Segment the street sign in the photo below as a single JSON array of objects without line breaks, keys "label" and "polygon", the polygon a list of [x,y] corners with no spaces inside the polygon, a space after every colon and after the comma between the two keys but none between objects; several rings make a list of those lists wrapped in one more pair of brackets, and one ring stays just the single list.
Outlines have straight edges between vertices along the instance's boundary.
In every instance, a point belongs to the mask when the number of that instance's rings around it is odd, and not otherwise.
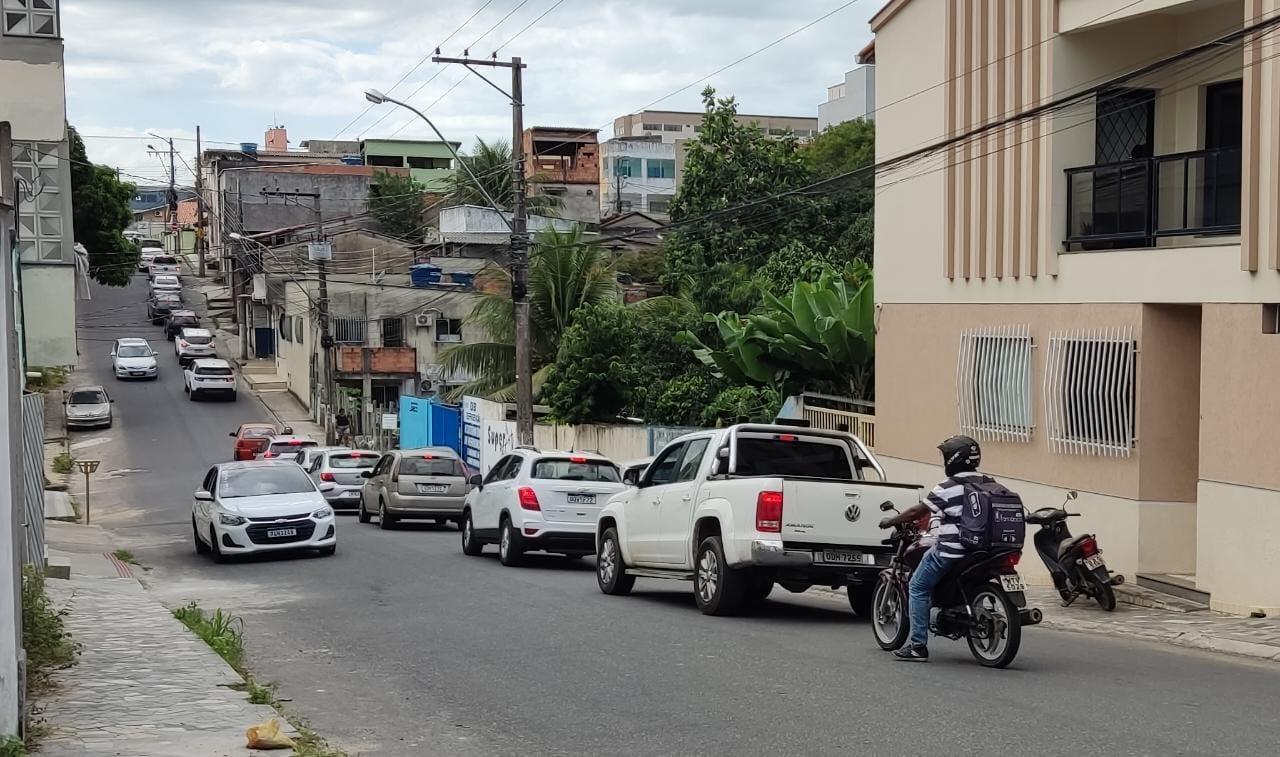
[{"label": "street sign", "polygon": [[307,244],[308,254],[309,261],[327,261],[332,259],[332,242],[324,241],[322,242],[311,242]]},{"label": "street sign", "polygon": [[384,413],[381,417],[381,428],[385,430],[396,430],[398,418],[396,414],[392,413]]}]

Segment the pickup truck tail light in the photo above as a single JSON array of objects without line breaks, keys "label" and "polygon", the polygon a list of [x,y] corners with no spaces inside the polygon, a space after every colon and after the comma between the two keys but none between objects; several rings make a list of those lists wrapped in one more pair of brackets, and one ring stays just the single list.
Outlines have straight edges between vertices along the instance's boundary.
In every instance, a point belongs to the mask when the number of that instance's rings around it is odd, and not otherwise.
[{"label": "pickup truck tail light", "polygon": [[535,491],[529,487],[520,487],[517,492],[519,503],[522,509],[532,511],[540,511],[540,504]]},{"label": "pickup truck tail light", "polygon": [[756,530],[762,532],[780,533],[781,529],[783,506],[783,493],[778,491],[763,491],[758,494],[756,509]]}]

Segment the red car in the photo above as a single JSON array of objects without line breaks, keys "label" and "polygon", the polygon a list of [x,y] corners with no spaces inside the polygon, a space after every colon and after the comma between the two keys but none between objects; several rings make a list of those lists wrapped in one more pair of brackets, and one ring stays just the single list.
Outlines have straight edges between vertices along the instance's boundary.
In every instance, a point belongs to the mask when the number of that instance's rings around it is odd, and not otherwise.
[{"label": "red car", "polygon": [[287,427],[281,428],[272,423],[259,422],[241,424],[237,431],[231,432],[230,436],[235,438],[233,453],[233,461],[252,460],[259,454],[266,450],[269,441],[272,437],[285,433],[292,433],[291,429]]}]

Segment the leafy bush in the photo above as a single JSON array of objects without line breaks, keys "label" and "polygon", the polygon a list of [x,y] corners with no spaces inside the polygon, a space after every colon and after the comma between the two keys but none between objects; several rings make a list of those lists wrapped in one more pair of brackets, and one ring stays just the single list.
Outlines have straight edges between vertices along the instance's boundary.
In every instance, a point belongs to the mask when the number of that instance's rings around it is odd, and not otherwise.
[{"label": "leafy bush", "polygon": [[738,386],[721,391],[704,410],[702,420],[706,426],[722,426],[742,422],[772,422],[782,404],[782,398],[778,391],[768,387],[746,386]]},{"label": "leafy bush", "polygon": [[75,460],[68,452],[64,452],[57,455],[53,460],[51,465],[53,472],[60,474],[70,474],[74,469]]},{"label": "leafy bush", "polygon": [[65,628],[64,619],[67,612],[54,606],[46,593],[44,576],[32,566],[24,566],[22,580],[22,603],[23,645],[27,655],[29,689],[37,691],[47,686],[50,673],[73,665],[79,649]]}]

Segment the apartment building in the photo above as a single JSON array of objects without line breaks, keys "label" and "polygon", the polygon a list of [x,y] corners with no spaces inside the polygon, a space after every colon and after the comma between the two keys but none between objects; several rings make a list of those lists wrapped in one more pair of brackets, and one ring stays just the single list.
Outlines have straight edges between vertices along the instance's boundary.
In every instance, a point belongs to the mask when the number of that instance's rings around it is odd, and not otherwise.
[{"label": "apartment building", "polygon": [[455,168],[453,155],[461,146],[460,142],[447,143],[435,140],[369,139],[360,141],[359,152],[366,165],[387,168],[407,168],[411,176],[431,191],[440,191],[446,188],[448,180]]},{"label": "apartment building", "polygon": [[[616,118],[614,122],[614,138],[660,137],[663,142],[675,142],[695,138],[700,131],[703,117],[703,112],[659,111],[646,110]],[[801,138],[808,138],[818,130],[818,119],[809,117],[739,114],[736,119],[742,125],[754,124],[771,136],[780,137],[790,132]]]},{"label": "apartment building", "polygon": [[[879,173],[876,180],[877,450],[894,476],[924,483],[941,478],[934,444],[959,431],[983,441],[985,469],[1007,480],[1032,508],[1059,505],[1068,490],[1079,490],[1080,531],[1096,531],[1112,566],[1140,584],[1201,598],[1222,611],[1280,613],[1280,556],[1269,526],[1280,513],[1280,470],[1273,455],[1280,404],[1272,390],[1280,362],[1280,61],[1266,51],[1278,43],[1280,3],[1274,0],[1029,0],[1025,2],[892,0],[872,20],[878,65],[877,158],[882,161],[988,126],[978,135]],[[990,126],[1039,106],[1038,116]],[[1021,565],[1042,580],[1037,561],[1025,559]],[[1242,25],[1265,24],[1234,39]]]},{"label": "apartment building", "polygon": [[603,169],[600,175],[601,216],[605,217],[632,212],[666,213],[678,186],[677,164],[678,148],[677,143],[664,141],[658,136],[610,139],[600,145]]},{"label": "apartment building", "polygon": [[77,362],[75,321],[77,269],[71,205],[70,160],[66,125],[64,47],[61,35],[59,3],[50,0],[34,0],[30,2],[4,3],[0,27],[0,114],[12,124],[13,171],[18,185],[18,206],[15,250],[21,262],[22,347],[26,366],[71,366]]},{"label": "apartment building", "polygon": [[818,129],[822,130],[834,125],[861,118],[875,119],[875,49],[873,41],[860,51],[856,57],[857,67],[845,73],[843,81],[829,87],[827,101],[818,105]]},{"label": "apartment building", "polygon": [[525,130],[522,136],[528,195],[543,194],[558,197],[562,203],[556,214],[563,219],[589,224],[599,223],[601,213],[600,192],[600,156],[597,129],[534,126]]}]

